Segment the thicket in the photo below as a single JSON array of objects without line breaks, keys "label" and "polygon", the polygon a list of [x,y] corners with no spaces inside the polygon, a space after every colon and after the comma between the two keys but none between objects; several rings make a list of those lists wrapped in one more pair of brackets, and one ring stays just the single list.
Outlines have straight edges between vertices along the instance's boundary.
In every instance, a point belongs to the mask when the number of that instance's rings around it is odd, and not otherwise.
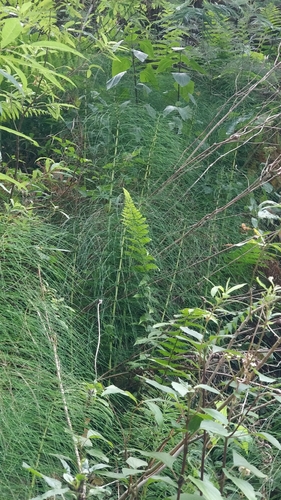
[{"label": "thicket", "polygon": [[242,499],[280,500],[280,285],[280,120],[279,103],[281,10],[278,2],[238,1],[219,2],[117,1],[0,1],[0,128],[1,157],[0,186],[1,376],[1,499],[39,499],[56,498],[85,500],[89,498],[196,500]]}]

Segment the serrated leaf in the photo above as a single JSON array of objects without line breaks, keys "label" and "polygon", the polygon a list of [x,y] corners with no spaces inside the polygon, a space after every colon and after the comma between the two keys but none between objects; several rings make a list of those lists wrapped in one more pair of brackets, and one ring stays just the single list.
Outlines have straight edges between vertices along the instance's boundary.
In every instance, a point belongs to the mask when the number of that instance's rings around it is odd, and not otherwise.
[{"label": "serrated leaf", "polygon": [[253,465],[248,462],[244,457],[239,454],[234,450],[233,451],[233,462],[234,466],[241,467],[239,466],[245,467],[245,468],[250,470],[256,477],[263,478],[267,477],[266,474],[265,474],[260,471]]},{"label": "serrated leaf", "polygon": [[127,464],[131,467],[137,469],[140,467],[144,467],[148,465],[149,464],[145,461],[141,459],[134,457],[130,456],[126,461]]},{"label": "serrated leaf", "polygon": [[1,49],[5,48],[8,45],[14,41],[20,34],[22,30],[22,26],[18,17],[12,18],[12,17],[5,20],[5,23],[2,29]]},{"label": "serrated leaf", "polygon": [[257,433],[258,436],[266,440],[272,444],[275,447],[279,450],[281,450],[281,445],[279,441],[273,436],[270,434],[266,432]]},{"label": "serrated leaf", "polygon": [[147,58],[148,56],[149,55],[141,51],[137,50],[135,50],[133,49],[132,51],[135,57],[142,62],[144,62]]},{"label": "serrated leaf", "polygon": [[106,395],[115,394],[121,394],[130,398],[136,403],[137,403],[137,401],[135,397],[128,391],[123,391],[125,390],[120,389],[114,385],[110,385],[103,391],[101,395],[102,397]]},{"label": "serrated leaf", "polygon": [[203,493],[204,497],[205,500],[223,500],[223,499],[218,489],[206,478],[205,477],[203,481],[199,479],[193,478],[192,476],[188,476],[188,479],[196,485],[199,490]]},{"label": "serrated leaf", "polygon": [[106,89],[109,90],[112,88],[114,88],[119,83],[122,78],[127,72],[128,71],[122,71],[106,82]]},{"label": "serrated leaf", "polygon": [[153,414],[155,419],[160,428],[163,425],[164,421],[163,415],[161,410],[160,409],[154,402],[150,401],[144,401],[144,402],[148,407]]},{"label": "serrated leaf", "polygon": [[201,423],[200,428],[208,432],[208,433],[215,434],[220,436],[225,437],[229,436],[229,431],[224,427],[220,424],[216,422],[209,420],[203,420]]},{"label": "serrated leaf", "polygon": [[175,72],[177,73],[172,73],[172,75],[177,84],[182,87],[186,86],[189,82],[191,78],[190,77],[187,73],[183,73]]},{"label": "serrated leaf", "polygon": [[249,500],[257,500],[256,494],[253,487],[249,482],[231,475],[227,470],[223,469],[225,476],[233,482],[242,492],[246,497]]}]

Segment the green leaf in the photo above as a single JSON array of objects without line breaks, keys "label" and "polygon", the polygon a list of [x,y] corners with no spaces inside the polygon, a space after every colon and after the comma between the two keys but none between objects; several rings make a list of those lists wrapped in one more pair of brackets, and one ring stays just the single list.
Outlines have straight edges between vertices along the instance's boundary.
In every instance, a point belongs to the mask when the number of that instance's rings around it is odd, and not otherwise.
[{"label": "green leaf", "polygon": [[84,59],[86,57],[76,50],[72,48],[67,45],[60,42],[47,40],[39,40],[41,41],[31,43],[28,47],[36,47],[50,49],[56,50],[60,52],[68,52],[78,56]]},{"label": "green leaf", "polygon": [[0,74],[1,74],[11,83],[17,88],[22,95],[24,95],[24,92],[21,84],[19,84],[17,80],[11,75],[5,71],[1,69],[0,70]]},{"label": "green leaf", "polygon": [[225,437],[229,436],[229,431],[224,427],[220,424],[216,422],[209,420],[203,420],[201,423],[200,428],[207,431],[208,433],[215,434],[220,436]]},{"label": "green leaf", "polygon": [[253,487],[249,482],[231,475],[227,470],[223,469],[225,476],[233,482],[242,492],[246,497],[249,500],[257,500],[257,497]]},{"label": "green leaf", "polygon": [[101,395],[102,397],[107,395],[114,394],[121,394],[130,398],[136,403],[137,403],[137,401],[135,397],[128,391],[123,391],[125,390],[120,389],[114,385],[110,385],[103,391]]},{"label": "green leaf", "polygon": [[177,459],[168,453],[162,452],[147,452],[140,450],[139,451],[140,453],[145,456],[155,459],[160,462],[161,462],[171,469],[172,469],[174,461]]},{"label": "green leaf", "polygon": [[188,335],[189,335],[195,338],[201,342],[203,339],[204,338],[202,334],[194,330],[187,327],[180,327],[181,330]]},{"label": "green leaf", "polygon": [[226,416],[219,411],[214,409],[208,408],[203,408],[204,412],[209,415],[214,419],[219,421],[220,423],[224,425],[228,425],[228,420]]},{"label": "green leaf", "polygon": [[125,478],[126,477],[133,475],[140,474],[145,472],[145,470],[137,469],[122,468],[122,472]]},{"label": "green leaf", "polygon": [[148,56],[148,54],[138,50],[134,50],[134,48],[132,51],[135,57],[142,62],[144,62]]},{"label": "green leaf", "polygon": [[181,382],[183,383],[173,382],[171,384],[174,389],[183,397],[187,394],[191,392],[194,392],[194,389],[187,383]]},{"label": "green leaf", "polygon": [[122,78],[127,72],[128,71],[122,71],[106,82],[106,89],[109,90],[117,85],[119,85],[118,84]]},{"label": "green leaf", "polygon": [[154,57],[154,53],[153,46],[150,40],[146,39],[139,42],[139,45],[142,51],[148,54],[148,55],[152,60]]},{"label": "green leaf", "polygon": [[140,467],[144,467],[148,465],[149,464],[145,461],[141,459],[134,457],[130,456],[126,461],[127,464],[131,467],[137,469]]},{"label": "green leaf", "polygon": [[233,462],[234,466],[240,467],[240,466],[250,470],[256,477],[262,478],[266,478],[267,476],[256,468],[256,467],[248,462],[244,457],[239,454],[234,450],[233,451]]},{"label": "green leaf", "polygon": [[266,376],[262,374],[257,371],[254,372],[257,373],[260,381],[266,383],[273,383],[277,380],[276,379],[269,377]]},{"label": "green leaf", "polygon": [[19,19],[12,17],[14,18],[9,18],[5,20],[5,23],[2,29],[1,49],[5,48],[8,45],[12,42],[19,36],[23,29]]},{"label": "green leaf", "polygon": [[273,436],[270,434],[266,432],[260,432],[256,435],[268,441],[269,442],[279,450],[281,450],[281,445],[279,441]]},{"label": "green leaf", "polygon": [[23,138],[28,141],[35,145],[35,146],[39,147],[39,144],[35,140],[28,136],[22,133],[10,128],[4,126],[0,126],[0,130],[3,130],[7,132],[15,135],[19,137]]},{"label": "green leaf", "polygon": [[216,394],[220,394],[220,392],[216,389],[208,385],[204,384],[199,384],[193,388],[196,388],[194,389],[201,388],[208,391]]},{"label": "green leaf", "polygon": [[[150,476],[149,481],[148,479],[147,484],[150,484],[154,482],[158,482],[163,481],[163,482],[172,486],[176,488],[178,486],[176,482],[172,480],[169,476],[153,475],[154,476]],[[203,498],[199,499],[202,500],[202,499]]]},{"label": "green leaf", "polygon": [[163,425],[164,421],[163,415],[161,410],[160,409],[154,402],[146,400],[144,402],[148,407],[153,414],[155,419],[160,428]]},{"label": "green leaf", "polygon": [[43,494],[36,497],[34,497],[30,500],[45,500],[50,498],[54,498],[56,495],[60,495],[63,499],[64,498],[64,494],[70,491],[69,488],[60,488],[58,489],[53,489],[48,491]]},{"label": "green leaf", "polygon": [[118,57],[118,60],[117,58],[112,61],[112,77],[113,77],[123,72],[128,70],[131,66],[132,65],[132,61],[129,58],[125,57]]},{"label": "green leaf", "polygon": [[145,382],[162,391],[163,392],[167,393],[174,396],[178,396],[177,395],[176,391],[175,391],[171,388],[167,386],[165,386],[153,380],[146,379]]},{"label": "green leaf", "polygon": [[25,183],[21,183],[17,181],[11,177],[5,174],[1,174],[0,172],[0,180],[2,180],[13,184],[17,186],[19,190],[24,189],[26,189],[26,187]]},{"label": "green leaf", "polygon": [[198,489],[202,492],[205,498],[205,500],[223,500],[223,499],[218,489],[206,478],[205,477],[203,481],[199,479],[193,478],[192,476],[188,476],[188,479],[196,485]]},{"label": "green leaf", "polygon": [[172,73],[172,75],[177,84],[182,87],[186,86],[189,82],[190,80],[190,76],[186,73],[180,73],[176,72],[178,73]]},{"label": "green leaf", "polygon": [[22,467],[26,469],[32,474],[37,477],[38,477],[42,478],[43,476],[42,474],[31,467],[25,462],[22,462]]}]

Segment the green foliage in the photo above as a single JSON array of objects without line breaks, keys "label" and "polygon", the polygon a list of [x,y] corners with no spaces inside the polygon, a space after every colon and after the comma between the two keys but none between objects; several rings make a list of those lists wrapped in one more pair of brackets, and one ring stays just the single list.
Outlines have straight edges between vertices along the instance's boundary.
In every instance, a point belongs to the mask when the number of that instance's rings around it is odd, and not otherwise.
[{"label": "green foliage", "polygon": [[143,273],[148,273],[150,270],[157,269],[154,259],[147,251],[146,246],[150,241],[148,234],[148,226],[145,221],[145,218],[141,215],[140,211],[136,208],[128,191],[124,188],[124,197],[125,201],[122,216],[123,224],[125,228],[125,244],[127,241],[127,249],[124,253],[137,263],[132,266],[137,271]]}]

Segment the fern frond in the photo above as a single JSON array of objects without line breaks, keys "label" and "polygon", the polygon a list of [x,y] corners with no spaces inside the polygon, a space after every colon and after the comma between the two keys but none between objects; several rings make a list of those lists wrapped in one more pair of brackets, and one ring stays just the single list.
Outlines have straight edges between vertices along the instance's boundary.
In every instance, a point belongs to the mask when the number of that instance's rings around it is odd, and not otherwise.
[{"label": "fern frond", "polygon": [[150,242],[148,225],[145,218],[135,206],[133,201],[128,191],[124,188],[124,207],[122,213],[122,222],[125,228],[125,239],[127,246],[126,255],[133,259],[137,263],[134,266],[135,270],[145,273],[153,269],[157,269],[154,257],[149,254],[145,246]]}]

